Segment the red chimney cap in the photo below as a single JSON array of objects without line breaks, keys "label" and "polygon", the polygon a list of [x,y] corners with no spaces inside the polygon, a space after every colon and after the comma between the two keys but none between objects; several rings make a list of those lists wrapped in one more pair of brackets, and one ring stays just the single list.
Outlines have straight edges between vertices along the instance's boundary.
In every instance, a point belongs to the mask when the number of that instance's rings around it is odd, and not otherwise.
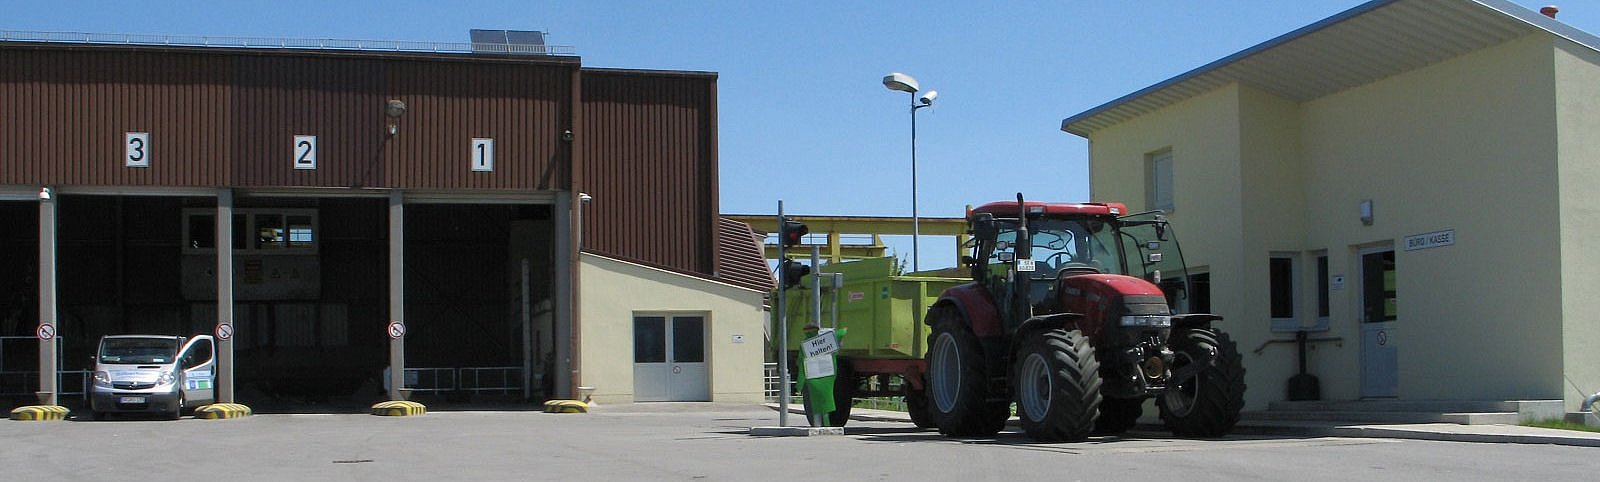
[{"label": "red chimney cap", "polygon": [[1555,19],[1559,10],[1558,6],[1554,5],[1548,5],[1543,7],[1538,11],[1542,14],[1553,19]]}]

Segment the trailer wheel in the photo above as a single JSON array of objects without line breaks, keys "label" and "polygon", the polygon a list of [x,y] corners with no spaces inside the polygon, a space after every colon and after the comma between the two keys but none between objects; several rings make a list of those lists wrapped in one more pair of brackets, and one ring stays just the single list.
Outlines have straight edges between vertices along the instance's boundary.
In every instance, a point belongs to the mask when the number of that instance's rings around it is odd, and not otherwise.
[{"label": "trailer wheel", "polygon": [[1013,383],[1022,428],[1034,439],[1042,441],[1067,441],[1085,439],[1094,427],[1097,413],[1101,402],[1099,364],[1089,340],[1078,331],[1059,328],[1028,335],[1018,354]]},{"label": "trailer wheel", "polygon": [[[836,371],[833,393],[835,410],[829,413],[825,426],[834,427],[844,427],[848,421],[853,403],[855,390],[859,381],[845,360],[837,360]],[[813,419],[813,406],[810,391],[804,389],[804,383],[796,383],[800,394],[808,425]],[[795,372],[791,372],[791,377],[799,377]]]},{"label": "trailer wheel", "polygon": [[1000,412],[1009,417],[1009,403],[988,401],[985,359],[977,338],[962,322],[960,314],[947,307],[937,307],[928,313],[934,327],[928,338],[929,350],[926,355],[928,366],[926,390],[928,395],[928,407],[933,423],[944,435],[962,437],[983,437],[992,436],[1004,427],[1005,418],[998,418],[999,424],[994,423]]},{"label": "trailer wheel", "polygon": [[1201,354],[1215,352],[1213,362],[1190,379],[1173,381],[1177,385],[1156,399],[1162,421],[1175,435],[1187,437],[1218,437],[1229,433],[1239,419],[1244,402],[1243,397],[1246,386],[1244,381],[1245,371],[1235,343],[1224,332],[1198,329],[1173,332],[1168,344],[1175,353],[1174,370],[1190,363],[1207,358]]},{"label": "trailer wheel", "polygon": [[925,429],[935,427],[930,408],[927,392],[924,390],[910,390],[908,387],[905,397],[905,402],[908,414],[912,422],[916,427]]},{"label": "trailer wheel", "polygon": [[1095,423],[1094,433],[1105,435],[1121,434],[1134,427],[1142,413],[1143,398],[1124,399],[1120,398],[1103,398],[1099,408],[1100,413]]}]

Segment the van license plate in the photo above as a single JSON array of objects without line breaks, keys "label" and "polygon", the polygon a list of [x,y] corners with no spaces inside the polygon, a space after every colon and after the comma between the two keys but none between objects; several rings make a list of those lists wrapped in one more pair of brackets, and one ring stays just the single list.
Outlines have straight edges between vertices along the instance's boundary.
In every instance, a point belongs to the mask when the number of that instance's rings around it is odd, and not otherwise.
[{"label": "van license plate", "polygon": [[119,403],[128,404],[141,404],[146,402],[145,397],[120,397]]}]

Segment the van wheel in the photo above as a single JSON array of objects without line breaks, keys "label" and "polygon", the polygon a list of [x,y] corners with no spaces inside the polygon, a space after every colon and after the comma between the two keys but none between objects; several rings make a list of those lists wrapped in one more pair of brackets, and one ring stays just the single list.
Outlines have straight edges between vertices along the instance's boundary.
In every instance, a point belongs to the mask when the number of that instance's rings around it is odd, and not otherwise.
[{"label": "van wheel", "polygon": [[180,393],[178,401],[173,411],[167,414],[169,420],[176,420],[180,419],[185,409],[186,403],[186,399],[183,394]]}]

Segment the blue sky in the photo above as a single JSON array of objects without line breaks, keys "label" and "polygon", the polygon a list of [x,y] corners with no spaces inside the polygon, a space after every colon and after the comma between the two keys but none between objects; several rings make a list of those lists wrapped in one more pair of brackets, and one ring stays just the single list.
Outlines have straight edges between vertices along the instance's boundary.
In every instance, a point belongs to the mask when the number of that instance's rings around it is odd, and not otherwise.
[{"label": "blue sky", "polygon": [[[965,205],[1009,198],[1020,190],[1033,200],[1088,201],[1087,142],[1058,130],[1061,119],[1363,3],[1357,0],[1195,0],[1010,2],[930,1],[925,2],[581,1],[248,1],[111,2],[89,1],[9,2],[0,29],[190,35],[405,40],[465,42],[469,28],[546,30],[552,44],[573,45],[587,66],[719,72],[721,210],[725,213],[772,214],[780,196],[791,214],[906,216],[910,215],[909,95],[884,89],[879,80],[888,72],[905,72],[940,94],[935,106],[918,112],[918,197],[922,216],[960,216]],[[1600,33],[1600,2],[1568,2],[1559,19],[1581,29]],[[952,264],[948,240],[923,240],[923,268]],[[897,252],[910,251],[904,240],[890,240]],[[1550,3],[1515,0],[1531,10]],[[780,178],[793,187],[777,188]]]}]

